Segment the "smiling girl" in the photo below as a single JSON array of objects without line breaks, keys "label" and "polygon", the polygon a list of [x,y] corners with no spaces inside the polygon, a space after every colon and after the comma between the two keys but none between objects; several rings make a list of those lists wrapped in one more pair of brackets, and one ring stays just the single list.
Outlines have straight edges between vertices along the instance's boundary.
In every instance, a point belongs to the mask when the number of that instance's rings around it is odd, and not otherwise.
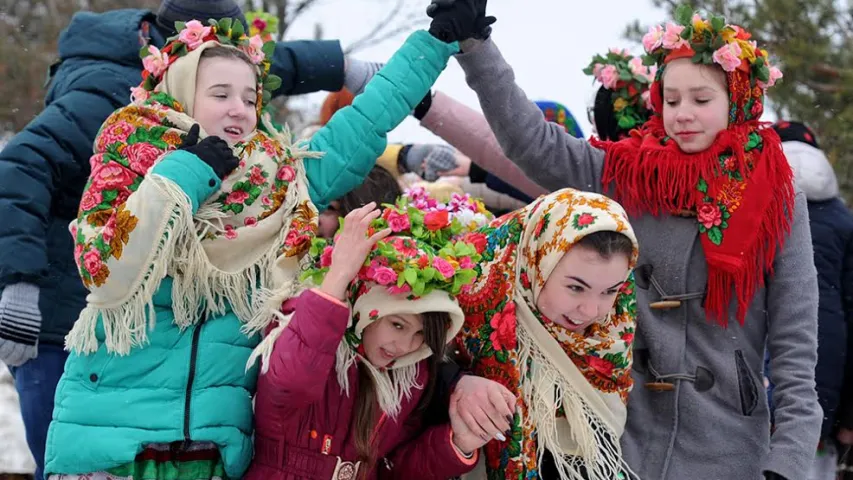
[{"label": "smiling girl", "polygon": [[[613,480],[626,471],[617,443],[624,429],[627,397],[631,387],[631,345],[634,337],[636,307],[631,270],[636,262],[638,246],[626,214],[617,203],[599,194],[566,189],[541,197],[527,207],[493,221],[489,226],[462,238],[482,245],[482,260],[477,267],[477,282],[458,297],[467,319],[460,335],[463,357],[469,357],[474,376],[463,376],[455,388],[466,390],[470,384],[482,384],[478,376],[498,383],[519,399],[517,414],[512,415],[507,434],[484,447],[484,463],[469,478],[540,479],[544,480],[579,479]],[[487,438],[494,432],[478,428],[491,424],[480,415],[471,430]],[[465,416],[452,398],[450,408]]]},{"label": "smiling girl", "polygon": [[[571,187],[606,193],[626,207],[642,248],[637,270],[638,320],[633,376],[637,384],[628,403],[628,420],[622,443],[626,461],[641,478],[666,480],[692,478],[805,478],[812,459],[821,423],[815,388],[817,289],[805,196],[796,190],[777,135],[759,121],[763,111],[765,91],[781,77],[765,50],[759,48],[748,32],[718,16],[704,18],[685,7],[678,9],[677,21],[654,27],[642,42],[659,69],[650,90],[654,116],[627,139],[616,142],[578,140],[546,121],[515,83],[513,72],[492,41],[467,41],[457,58],[507,156],[535,181],[550,190]],[[771,438],[767,403],[761,381],[765,348],[769,351],[776,409],[776,429]]]}]

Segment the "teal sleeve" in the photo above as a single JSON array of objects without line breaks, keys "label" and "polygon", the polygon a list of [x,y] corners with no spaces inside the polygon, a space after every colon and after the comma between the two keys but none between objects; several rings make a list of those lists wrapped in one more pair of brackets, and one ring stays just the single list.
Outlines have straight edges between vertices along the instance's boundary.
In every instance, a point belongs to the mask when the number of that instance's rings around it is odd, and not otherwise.
[{"label": "teal sleeve", "polygon": [[174,182],[187,194],[192,204],[192,213],[196,213],[201,203],[220,188],[221,182],[211,167],[195,155],[184,150],[175,150],[167,155],[150,169],[150,174],[157,174]]},{"label": "teal sleeve", "polygon": [[322,158],[304,159],[311,200],[321,212],[327,208],[330,202],[339,198],[360,185],[386,147],[388,133],[399,125],[412,111],[427,93],[446,66],[449,58],[459,51],[458,43],[445,43],[435,38],[426,31],[415,31],[383,68],[370,81],[362,94],[355,97],[353,104],[336,112],[328,123],[310,139],[310,150],[324,153]]}]

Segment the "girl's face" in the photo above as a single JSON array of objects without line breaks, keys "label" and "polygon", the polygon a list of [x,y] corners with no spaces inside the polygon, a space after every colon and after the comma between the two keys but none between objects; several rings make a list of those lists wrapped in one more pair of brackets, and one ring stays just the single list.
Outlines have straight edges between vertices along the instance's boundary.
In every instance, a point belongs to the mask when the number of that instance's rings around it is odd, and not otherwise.
[{"label": "girl's face", "polygon": [[694,64],[689,58],[673,60],[667,65],[663,78],[663,121],[666,134],[675,140],[682,151],[686,153],[697,153],[705,150],[713,144],[718,133],[727,128],[728,124],[729,96],[725,73],[719,68]]},{"label": "girl's face", "polygon": [[230,144],[236,143],[254,131],[257,123],[256,103],[257,99],[255,71],[246,62],[231,58],[212,57],[202,59],[198,67],[194,105],[194,118],[209,135],[218,136]]},{"label": "girl's face", "polygon": [[582,331],[593,323],[603,321],[614,305],[615,298],[626,279],[630,268],[629,258],[625,255],[615,254],[608,258],[604,258],[595,250],[582,246],[576,246],[565,253],[550,275],[538,296],[536,307],[548,319],[572,331]]},{"label": "girl's face", "polygon": [[329,240],[333,238],[339,227],[339,221],[342,217],[339,212],[339,205],[337,201],[330,202],[329,208],[320,214],[318,222],[319,231],[318,232],[321,237]]},{"label": "girl's face", "polygon": [[423,320],[419,314],[401,313],[381,317],[364,329],[362,336],[362,342],[367,360],[374,366],[378,368],[384,368],[397,359],[416,351],[424,344]]}]

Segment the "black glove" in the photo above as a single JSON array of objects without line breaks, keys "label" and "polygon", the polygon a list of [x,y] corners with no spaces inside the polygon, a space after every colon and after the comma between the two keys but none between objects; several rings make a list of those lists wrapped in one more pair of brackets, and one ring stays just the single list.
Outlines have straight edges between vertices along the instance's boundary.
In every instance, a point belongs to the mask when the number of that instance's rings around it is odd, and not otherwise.
[{"label": "black glove", "polygon": [[433,19],[429,32],[437,38],[446,42],[461,41],[470,38],[485,40],[490,36],[492,30],[490,26],[496,22],[495,16],[485,16],[486,0],[433,0],[427,10],[427,15]]},{"label": "black glove", "polygon": [[221,180],[228,176],[239,164],[239,159],[235,157],[229,145],[222,138],[215,136],[209,136],[199,142],[198,140],[200,128],[198,124],[194,124],[184,139],[182,144],[179,150],[185,150],[197,156],[211,167],[219,179]]},{"label": "black glove", "polygon": [[431,107],[432,103],[432,98],[433,94],[430,90],[416,107],[413,112],[413,116],[421,122],[428,112]]},{"label": "black glove", "polygon": [[785,478],[775,472],[765,471],[764,474],[766,480],[786,480]]}]

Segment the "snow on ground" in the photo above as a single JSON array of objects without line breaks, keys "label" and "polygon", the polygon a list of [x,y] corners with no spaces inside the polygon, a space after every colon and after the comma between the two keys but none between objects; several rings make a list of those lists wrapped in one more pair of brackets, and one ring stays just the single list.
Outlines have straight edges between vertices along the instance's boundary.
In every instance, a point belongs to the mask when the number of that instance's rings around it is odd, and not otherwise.
[{"label": "snow on ground", "polygon": [[24,426],[21,417],[18,398],[11,375],[5,365],[0,362],[0,474],[26,474],[34,472],[35,465],[26,443]]}]

